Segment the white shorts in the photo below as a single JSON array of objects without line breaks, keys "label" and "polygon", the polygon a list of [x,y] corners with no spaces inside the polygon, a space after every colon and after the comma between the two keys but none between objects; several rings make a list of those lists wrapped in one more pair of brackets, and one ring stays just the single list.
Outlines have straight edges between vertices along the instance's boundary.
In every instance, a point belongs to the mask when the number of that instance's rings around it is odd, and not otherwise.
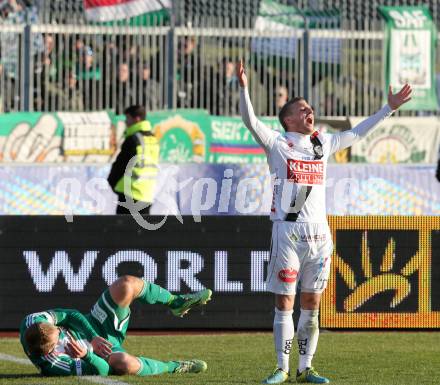
[{"label": "white shorts", "polygon": [[330,270],[330,264],[333,247],[331,235],[327,224],[317,224],[278,221],[273,222],[271,250],[266,285],[268,291],[278,294],[291,295],[295,295],[298,281],[302,292],[320,293],[326,288]]}]

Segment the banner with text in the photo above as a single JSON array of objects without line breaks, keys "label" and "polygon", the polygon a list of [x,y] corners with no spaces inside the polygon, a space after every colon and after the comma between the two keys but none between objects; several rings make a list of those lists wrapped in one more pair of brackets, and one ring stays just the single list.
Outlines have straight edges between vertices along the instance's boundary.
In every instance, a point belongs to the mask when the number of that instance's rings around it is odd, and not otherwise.
[{"label": "banner with text", "polygon": [[[255,141],[250,132],[246,127],[240,117],[231,117],[211,116],[211,141],[209,163],[262,163],[266,162],[266,155],[262,147]],[[277,118],[262,118],[261,120],[269,127],[274,130],[279,131],[283,130]]]},{"label": "banner with text", "polygon": [[62,112],[52,113],[30,112],[0,114],[0,162],[35,163],[71,162],[98,163],[108,163],[112,158],[120,142],[125,126],[124,122],[117,120],[115,116],[105,111],[96,112]]},{"label": "banner with text", "polygon": [[[273,322],[273,294],[267,292],[265,283],[269,259],[271,221],[266,217],[202,217],[200,222],[194,222],[192,217],[183,217],[181,223],[175,219],[169,221],[158,231],[143,230],[130,216],[106,217],[78,217],[71,223],[66,223],[63,217],[36,217],[14,216],[0,218],[0,303],[2,311],[0,329],[17,329],[21,320],[28,314],[53,308],[75,308],[84,313],[88,312],[104,290],[119,277],[126,274],[137,276],[160,285],[173,293],[187,293],[209,288],[213,289],[213,300],[202,308],[194,309],[189,316],[177,321],[166,307],[136,303],[131,306],[130,328],[142,329],[186,329],[193,328],[232,329],[271,329]],[[334,245],[331,273],[321,304],[320,323],[323,328],[440,328],[440,217],[329,217]]]},{"label": "banner with text", "polygon": [[[437,163],[437,158],[438,150],[440,143],[440,120],[435,117],[394,117],[383,121],[371,133],[361,140],[355,143],[351,148],[351,162],[372,163]],[[350,117],[350,122],[353,127],[366,118]]]},{"label": "banner with text", "polygon": [[404,84],[409,83],[413,88],[412,100],[401,107],[402,110],[437,110],[438,106],[436,91],[435,64],[437,31],[430,12],[428,6],[380,6],[379,11],[387,22],[385,33],[386,38],[384,46],[385,64],[385,90],[384,95],[388,95],[388,88],[391,84],[395,91],[401,88]]},{"label": "banner with text", "polygon": [[[0,162],[11,163],[111,163],[121,145],[125,128],[124,116],[105,111],[96,112],[18,113],[0,114]],[[259,164],[266,163],[266,154],[252,136],[240,117],[211,116],[206,110],[181,109],[150,112],[147,117],[160,144],[160,162],[176,164],[193,163],[234,164]],[[436,117],[419,117],[409,118],[393,117],[381,123],[379,127],[350,149],[345,149],[334,154],[329,158],[329,163],[367,162],[372,163],[435,163],[437,159],[435,154],[440,143],[440,119]],[[318,119],[314,128],[322,132],[333,134],[346,128],[350,125],[337,120]],[[261,121],[272,130],[283,133],[283,130],[277,117],[259,117]],[[364,118],[352,117],[348,119],[352,127]]]}]

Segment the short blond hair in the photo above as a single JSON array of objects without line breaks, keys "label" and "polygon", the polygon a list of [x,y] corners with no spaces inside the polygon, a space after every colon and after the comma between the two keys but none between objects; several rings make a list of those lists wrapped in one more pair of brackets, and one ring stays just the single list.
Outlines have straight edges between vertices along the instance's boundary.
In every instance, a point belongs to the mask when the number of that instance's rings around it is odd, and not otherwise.
[{"label": "short blond hair", "polygon": [[45,355],[49,353],[53,348],[53,334],[57,331],[57,327],[56,327],[49,323],[44,322],[32,324],[26,331],[25,334],[25,340],[27,344],[30,354],[35,355]]}]

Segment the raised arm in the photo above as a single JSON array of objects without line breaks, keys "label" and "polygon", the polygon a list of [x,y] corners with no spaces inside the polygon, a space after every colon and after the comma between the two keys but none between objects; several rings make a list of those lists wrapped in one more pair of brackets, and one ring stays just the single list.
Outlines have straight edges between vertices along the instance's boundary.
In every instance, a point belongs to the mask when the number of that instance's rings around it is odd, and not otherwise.
[{"label": "raised arm", "polygon": [[388,96],[388,103],[379,111],[366,119],[350,130],[332,135],[332,153],[351,146],[356,142],[365,136],[383,120],[389,116],[402,105],[410,100],[412,89],[407,83],[398,93],[394,94],[390,85]]},{"label": "raised arm", "polygon": [[256,141],[266,150],[270,150],[272,147],[277,135],[273,130],[269,128],[256,118],[253,107],[251,103],[247,86],[247,79],[242,60],[237,65],[237,75],[240,85],[240,112],[244,123],[249,130]]}]

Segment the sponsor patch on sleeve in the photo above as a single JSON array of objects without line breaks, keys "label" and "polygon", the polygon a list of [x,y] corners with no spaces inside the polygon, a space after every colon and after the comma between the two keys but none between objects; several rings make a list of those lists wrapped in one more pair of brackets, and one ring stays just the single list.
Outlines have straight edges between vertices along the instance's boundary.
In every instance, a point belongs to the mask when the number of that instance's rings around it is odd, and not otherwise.
[{"label": "sponsor patch on sleeve", "polygon": [[107,315],[105,311],[96,303],[92,309],[91,313],[93,317],[99,321],[102,325],[104,323],[107,317]]}]

